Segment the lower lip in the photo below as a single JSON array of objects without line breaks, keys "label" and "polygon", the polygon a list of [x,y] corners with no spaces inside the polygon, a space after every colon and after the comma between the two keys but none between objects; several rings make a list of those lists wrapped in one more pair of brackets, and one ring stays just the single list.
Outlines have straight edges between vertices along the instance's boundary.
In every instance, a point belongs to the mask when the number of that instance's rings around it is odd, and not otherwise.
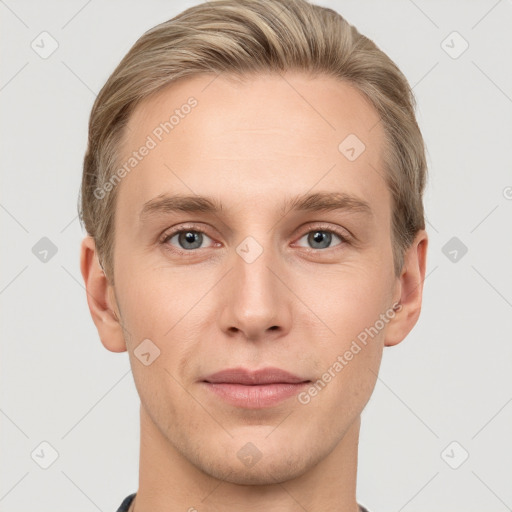
[{"label": "lower lip", "polygon": [[256,409],[270,407],[298,394],[307,384],[306,382],[298,383],[280,383],[261,385],[246,385],[230,383],[212,383],[204,382],[209,390],[230,404],[239,407],[250,409]]}]

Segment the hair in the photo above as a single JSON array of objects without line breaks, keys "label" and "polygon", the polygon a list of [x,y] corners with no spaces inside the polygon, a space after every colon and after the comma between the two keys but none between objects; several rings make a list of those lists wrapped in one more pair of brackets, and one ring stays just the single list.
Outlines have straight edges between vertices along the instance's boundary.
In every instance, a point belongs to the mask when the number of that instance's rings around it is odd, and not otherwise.
[{"label": "hair", "polygon": [[299,0],[214,0],[193,7],[145,32],[135,43],[110,76],[95,100],[90,117],[79,204],[79,216],[89,235],[94,238],[100,263],[110,281],[114,282],[113,258],[115,205],[118,187],[108,186],[118,166],[124,130],[133,111],[140,102],[175,81],[200,74],[211,73],[243,78],[260,73],[295,71],[304,72],[309,76],[324,75],[336,78],[353,86],[368,99],[379,114],[385,137],[382,159],[385,180],[392,197],[391,239],[395,274],[399,277],[404,261],[404,253],[411,245],[418,231],[425,228],[422,197],[427,176],[427,166],[423,139],[415,117],[416,104],[411,87],[395,63],[368,38],[361,34],[336,11]]}]

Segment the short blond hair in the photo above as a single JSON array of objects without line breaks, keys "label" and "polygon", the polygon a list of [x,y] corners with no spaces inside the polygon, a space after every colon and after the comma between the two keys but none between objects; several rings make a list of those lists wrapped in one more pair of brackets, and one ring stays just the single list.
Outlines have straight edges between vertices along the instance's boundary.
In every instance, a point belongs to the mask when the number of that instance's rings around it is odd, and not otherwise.
[{"label": "short blond hair", "polygon": [[312,77],[321,74],[337,78],[354,86],[369,100],[379,114],[386,140],[383,157],[385,179],[393,199],[391,235],[395,275],[400,275],[406,249],[410,247],[418,231],[425,228],[424,212],[422,198],[427,175],[427,166],[423,139],[415,117],[415,98],[406,79],[393,61],[372,42],[334,10],[311,4],[304,0],[218,0],[200,4],[149,30],[140,37],[115,69],[97,96],[90,115],[87,150],[85,155],[79,206],[79,216],[87,231],[95,240],[99,258],[107,276],[113,284],[114,223],[117,187],[112,187],[99,198],[96,191],[105,187],[119,165],[119,152],[125,127],[136,106],[144,99],[176,80],[204,73],[219,73],[241,77],[263,72],[303,71]]}]

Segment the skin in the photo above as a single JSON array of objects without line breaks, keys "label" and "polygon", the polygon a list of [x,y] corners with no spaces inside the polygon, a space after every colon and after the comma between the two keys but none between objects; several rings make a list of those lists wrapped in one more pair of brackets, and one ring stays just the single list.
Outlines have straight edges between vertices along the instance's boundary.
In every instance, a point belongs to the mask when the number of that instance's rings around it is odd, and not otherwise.
[{"label": "skin", "polygon": [[[384,347],[399,344],[413,328],[420,313],[428,241],[426,232],[421,230],[405,256],[405,265],[399,277],[394,275],[391,239],[391,196],[383,179],[382,155],[384,136],[377,112],[355,88],[333,78],[288,72],[284,75],[256,75],[241,81],[204,75],[179,81],[140,104],[132,115],[123,145],[124,157],[142,145],[154,128],[193,95],[199,104],[121,181],[115,213],[114,287],[100,269],[93,239],[86,237],[81,246],[81,270],[86,285],[89,308],[103,345],[112,352],[128,351],[140,402],[141,433],[139,487],[134,505],[136,511],[255,511],[357,511],[356,494],[357,451],[361,413],[374,389]],[[350,362],[306,405],[293,397],[271,407],[252,410],[229,405],[208,391],[200,381],[207,375],[226,368],[241,367],[252,369],[274,366],[316,382],[359,335],[397,302],[403,306]],[[298,194],[321,192],[346,192],[369,202],[373,216],[345,210],[324,212],[280,211],[285,200]],[[203,194],[220,200],[223,209],[216,214],[197,212],[169,212],[140,219],[142,207],[160,194]],[[162,235],[189,222],[205,234],[200,248],[186,250],[177,236],[162,242]],[[337,148],[347,134],[357,134],[367,149],[352,163]],[[264,249],[256,260],[248,264],[235,249],[249,235]],[[147,338],[160,349],[160,356],[146,367],[133,352]],[[316,244],[306,235],[317,230],[320,222],[324,231],[335,230],[354,237],[345,242],[333,235],[329,245]],[[236,453],[250,441],[262,456],[251,468],[242,463]]]}]

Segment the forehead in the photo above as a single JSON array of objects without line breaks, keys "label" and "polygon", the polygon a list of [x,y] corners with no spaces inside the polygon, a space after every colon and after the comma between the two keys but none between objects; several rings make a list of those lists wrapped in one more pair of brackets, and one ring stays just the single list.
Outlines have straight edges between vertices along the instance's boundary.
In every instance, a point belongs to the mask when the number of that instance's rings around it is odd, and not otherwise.
[{"label": "forehead", "polygon": [[130,118],[121,149],[121,165],[143,146],[150,147],[121,182],[118,203],[141,207],[149,200],[164,193],[204,194],[213,197],[228,197],[239,205],[276,201],[285,193],[290,196],[299,195],[313,188],[351,192],[377,204],[375,209],[385,209],[389,204],[389,195],[383,178],[384,174],[382,159],[384,136],[378,113],[367,99],[352,85],[331,77],[321,76],[312,78],[300,73],[287,73],[282,75],[253,75],[240,81],[224,75],[200,75],[173,83],[139,104]]}]

